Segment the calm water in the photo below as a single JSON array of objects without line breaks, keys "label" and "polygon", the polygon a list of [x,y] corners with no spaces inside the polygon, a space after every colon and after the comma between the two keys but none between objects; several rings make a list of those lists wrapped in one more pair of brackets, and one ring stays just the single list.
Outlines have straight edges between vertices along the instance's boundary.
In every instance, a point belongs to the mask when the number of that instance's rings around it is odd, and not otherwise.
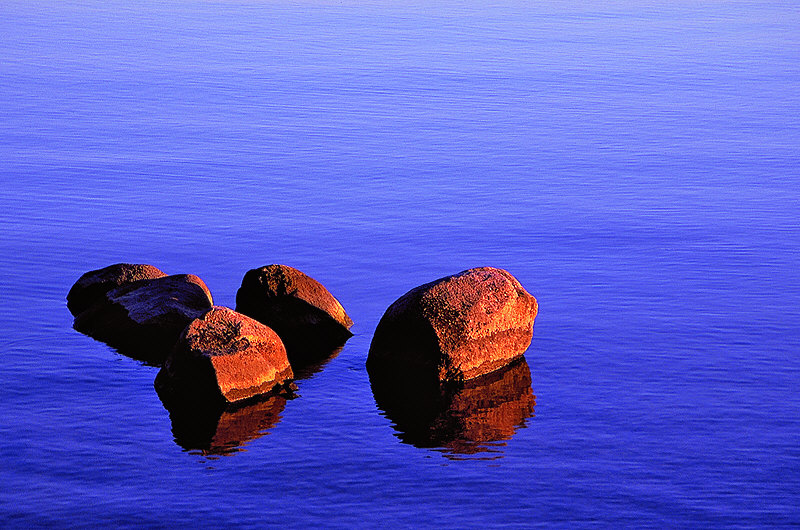
[{"label": "calm water", "polygon": [[[0,6],[0,319],[3,360],[0,364],[0,526],[83,525],[427,527],[538,526],[751,526],[800,524],[800,222],[800,9],[792,2],[546,2],[242,1],[213,2],[3,2]],[[355,335],[337,356],[299,382],[299,399],[273,400],[211,419],[203,442],[163,408],[152,386],[156,371],[72,330],[64,295],[83,272],[121,261],[151,263],[169,273],[196,273],[207,282],[218,304],[231,306],[245,271],[269,263],[287,263],[317,278],[338,297],[355,322]],[[426,437],[377,406],[364,365],[373,330],[387,306],[411,287],[482,264],[507,268],[541,303],[526,367],[513,375],[509,425],[471,408],[468,392],[441,413],[450,421],[464,412],[484,427],[485,440]]]}]

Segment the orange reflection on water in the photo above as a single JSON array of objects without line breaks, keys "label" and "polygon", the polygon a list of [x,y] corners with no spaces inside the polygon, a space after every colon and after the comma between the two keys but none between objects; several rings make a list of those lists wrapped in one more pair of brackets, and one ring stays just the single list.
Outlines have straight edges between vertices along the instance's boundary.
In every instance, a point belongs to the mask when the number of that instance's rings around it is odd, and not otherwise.
[{"label": "orange reflection on water", "polygon": [[[245,450],[244,446],[249,442],[265,435],[278,424],[287,401],[287,395],[269,395],[235,404],[227,404],[211,395],[178,395],[166,395],[160,396],[165,407],[169,412],[175,442],[185,450],[198,453],[210,458],[234,454]],[[295,369],[295,380],[309,379],[322,370],[326,364],[338,355],[342,348],[337,348],[323,357],[317,356],[315,362],[307,364],[296,364]]]},{"label": "orange reflection on water", "polygon": [[233,454],[244,450],[243,446],[248,442],[263,436],[280,421],[287,400],[284,396],[275,395],[242,405],[191,408],[184,406],[170,410],[173,435],[176,443],[186,450],[199,453],[209,457]]},{"label": "orange reflection on water", "polygon": [[521,358],[503,369],[469,381],[459,387],[450,387],[419,381],[381,379],[372,377],[371,382],[376,402],[394,424],[398,436],[403,442],[422,448],[441,448],[448,456],[471,455],[482,453],[494,453],[486,456],[499,457],[498,448],[514,435],[517,429],[525,426],[525,421],[534,415],[535,397],[532,392],[530,370],[525,358]]}]

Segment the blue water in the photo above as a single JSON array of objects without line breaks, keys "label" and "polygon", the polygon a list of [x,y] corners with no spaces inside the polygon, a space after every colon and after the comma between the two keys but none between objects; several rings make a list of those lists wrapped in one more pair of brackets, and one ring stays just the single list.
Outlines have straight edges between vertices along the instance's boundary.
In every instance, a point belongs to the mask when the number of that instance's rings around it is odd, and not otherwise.
[{"label": "blue water", "polygon": [[[565,2],[236,1],[215,2],[3,2],[0,6],[0,371],[0,525],[8,527],[93,525],[312,527],[690,527],[800,524],[800,222],[800,10],[791,1]],[[242,275],[250,268],[280,262],[299,268],[328,286],[355,321],[355,335],[335,358],[298,382],[300,398],[240,414],[251,430],[215,451],[193,447],[180,436],[153,389],[154,369],[72,330],[65,294],[81,273],[117,262],[150,263],[169,273],[195,273],[205,280],[219,305],[233,306]],[[484,264],[509,269],[540,302],[533,342],[526,355],[535,403],[508,433],[478,443],[479,452],[416,443],[376,404],[364,365],[374,329],[387,306],[413,286]]]}]

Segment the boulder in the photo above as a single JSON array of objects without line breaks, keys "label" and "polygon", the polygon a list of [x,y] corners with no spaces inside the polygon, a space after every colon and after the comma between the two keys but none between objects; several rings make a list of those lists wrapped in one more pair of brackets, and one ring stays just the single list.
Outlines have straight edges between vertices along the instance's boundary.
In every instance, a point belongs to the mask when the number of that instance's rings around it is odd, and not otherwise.
[{"label": "boulder", "polygon": [[467,270],[412,289],[392,304],[381,318],[373,337],[367,361],[367,368],[370,374],[381,371],[399,375],[404,373],[427,377],[439,381],[464,381],[499,369],[521,356],[530,344],[538,308],[537,302],[509,272],[496,268],[484,267]]},{"label": "boulder", "polygon": [[339,302],[322,284],[298,270],[284,265],[270,265],[248,271],[245,275],[236,297],[236,310],[274,329],[282,339],[292,363],[297,366],[330,355],[332,351],[346,342],[353,335],[348,329],[354,324]]},{"label": "boulder", "polygon": [[224,307],[215,307],[202,316],[192,321],[182,333],[173,350],[167,358],[155,381],[156,390],[165,404],[178,403],[183,400],[196,402],[206,398],[212,401],[235,402],[261,395],[293,389],[293,373],[281,340],[272,329],[246,316]]},{"label": "boulder", "polygon": [[443,448],[451,454],[474,454],[496,451],[496,447],[513,436],[517,429],[525,425],[525,421],[534,414],[535,398],[532,392],[530,370],[524,356],[501,369],[456,385],[426,384],[407,378],[376,377],[371,375],[370,381],[377,405],[393,423],[400,441],[422,448]]},{"label": "boulder", "polygon": [[76,317],[74,323],[75,329],[115,347],[124,353],[133,357],[157,363],[162,361],[188,324],[208,311],[213,305],[211,294],[203,281],[195,275],[173,275],[150,279],[144,279],[124,284],[107,292],[101,299]]},{"label": "boulder", "polygon": [[119,263],[101,269],[90,271],[82,275],[71,288],[67,296],[67,306],[73,316],[77,316],[99,301],[104,299],[104,295],[109,291],[124,284],[144,279],[152,279],[167,276],[164,272],[151,265]]}]

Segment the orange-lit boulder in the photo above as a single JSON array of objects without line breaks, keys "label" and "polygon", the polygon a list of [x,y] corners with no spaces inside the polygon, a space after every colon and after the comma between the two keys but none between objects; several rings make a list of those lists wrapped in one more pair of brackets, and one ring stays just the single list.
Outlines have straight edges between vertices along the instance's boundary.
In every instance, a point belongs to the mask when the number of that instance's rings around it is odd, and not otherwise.
[{"label": "orange-lit boulder", "polygon": [[423,374],[438,381],[463,381],[494,371],[506,365],[523,354],[531,342],[534,322],[538,308],[537,302],[509,272],[496,268],[485,267],[472,269],[434,281],[411,290],[392,304],[379,322],[372,341],[366,366],[372,376],[376,372]]},{"label": "orange-lit boulder", "polygon": [[353,335],[348,329],[354,324],[339,302],[322,284],[298,270],[284,265],[270,265],[248,271],[245,275],[236,297],[236,310],[274,329],[281,338],[293,363],[301,363],[328,355]]},{"label": "orange-lit boulder", "polygon": [[164,272],[151,265],[119,263],[101,269],[90,271],[82,275],[71,288],[67,296],[67,306],[73,316],[77,316],[102,299],[107,292],[124,284],[144,279],[152,279],[167,276]]},{"label": "orange-lit boulder", "polygon": [[213,306],[211,295],[205,283],[196,275],[174,275],[150,279],[144,279],[124,284],[107,292],[103,298],[75,318],[74,325],[75,329],[109,344],[134,357],[156,362],[160,362],[171,349],[182,332],[191,321],[201,316]]},{"label": "orange-lit boulder", "polygon": [[215,307],[187,326],[156,378],[155,386],[164,403],[179,402],[185,398],[191,400],[207,398],[235,402],[264,394],[283,391],[292,387],[293,373],[281,340],[272,329],[244,315],[224,307]]}]

